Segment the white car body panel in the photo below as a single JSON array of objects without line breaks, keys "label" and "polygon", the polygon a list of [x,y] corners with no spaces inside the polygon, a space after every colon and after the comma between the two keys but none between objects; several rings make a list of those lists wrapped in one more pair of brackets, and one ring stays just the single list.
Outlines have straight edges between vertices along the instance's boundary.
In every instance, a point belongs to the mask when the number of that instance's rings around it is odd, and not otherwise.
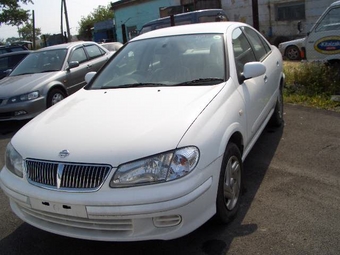
[{"label": "white car body panel", "polygon": [[[248,25],[241,23],[221,23],[203,24],[156,30],[142,35],[133,39],[118,52],[109,64],[115,62],[130,44],[141,40],[173,35],[178,35],[214,33],[224,34],[216,37],[225,40],[228,64],[224,81],[211,84],[120,88],[82,89],[39,115],[18,132],[11,140],[11,144],[23,159],[24,172],[22,178],[12,172],[6,165],[0,173],[0,186],[9,198],[12,209],[22,220],[41,229],[58,234],[78,238],[107,241],[134,241],[156,239],[168,240],[180,237],[193,231],[210,219],[216,212],[216,200],[223,157],[227,146],[232,138],[239,137],[239,145],[243,161],[270,119],[275,107],[284,78],[282,71],[282,58],[277,48],[273,46],[261,63],[257,62],[257,69],[252,70],[253,74],[265,73],[256,77],[249,78],[239,84],[233,52],[231,34],[236,27]],[[127,187],[110,186],[110,182],[120,166],[126,163],[188,146],[198,147],[200,158],[191,173],[173,180]],[[62,190],[29,182],[28,174],[25,163],[31,159],[47,162],[57,162],[58,170],[67,163],[102,164],[110,166],[110,170],[100,186],[95,190]],[[105,72],[105,68],[92,78],[94,83]],[[67,150],[68,155],[61,157],[59,153]]]},{"label": "white car body panel", "polygon": [[[12,145],[23,148],[22,154],[23,158],[35,158],[37,154],[41,159],[56,160],[60,161],[59,152],[66,148],[70,151],[70,155],[66,160],[76,162],[82,162],[86,158],[89,162],[110,164],[114,167],[126,162],[175,148],[186,130],[206,106],[224,85],[219,86],[209,87],[181,87],[176,90],[169,88],[156,88],[109,90],[101,90],[94,93],[84,90],[79,91],[76,96],[71,96],[65,99],[65,103],[57,105],[49,111],[38,116],[37,120],[28,124],[29,128],[20,130],[12,141]],[[62,133],[62,135],[51,133],[50,129],[62,130],[66,123],[76,123],[77,128]],[[41,136],[45,138],[34,142],[37,148],[33,151],[29,148],[25,149],[25,144],[30,143],[31,136]],[[170,135],[164,137],[164,131],[173,125],[182,128],[170,129]],[[88,149],[79,150],[79,144],[83,143],[85,136]],[[95,104],[102,110],[98,112],[98,108],[92,108]],[[143,98],[143,101],[135,101],[139,97]],[[162,103],[162,108],[154,107]],[[83,117],[90,114],[91,119]],[[139,150],[143,145],[144,151]],[[128,149],[129,155],[125,154]],[[114,158],[109,157],[116,154]],[[149,147],[144,146],[149,143]],[[120,146],[111,146],[117,144]]]}]

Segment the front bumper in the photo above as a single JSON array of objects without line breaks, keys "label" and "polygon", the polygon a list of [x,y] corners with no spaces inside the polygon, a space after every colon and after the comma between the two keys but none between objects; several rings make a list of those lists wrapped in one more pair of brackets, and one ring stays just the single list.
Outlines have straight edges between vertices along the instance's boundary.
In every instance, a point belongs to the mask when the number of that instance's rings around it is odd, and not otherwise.
[{"label": "front bumper", "polygon": [[83,193],[74,193],[55,191],[40,188],[29,184],[25,178],[19,178],[12,174],[4,167],[0,174],[0,185],[4,192],[9,197],[11,207],[15,214],[24,221],[36,227],[56,234],[83,239],[107,241],[133,241],[158,239],[165,240],[181,237],[195,230],[215,214],[216,210],[215,205],[221,157],[198,174],[192,173],[182,179],[167,183],[130,188],[112,189],[107,186],[112,175],[110,175],[104,186],[97,192]]},{"label": "front bumper", "polygon": [[[46,109],[46,104],[45,99],[44,97],[40,97],[34,100],[17,103],[7,104],[7,100],[0,100],[3,103],[0,103],[0,121],[18,120],[31,119],[38,115],[39,114]],[[25,114],[23,113],[26,112]]]}]

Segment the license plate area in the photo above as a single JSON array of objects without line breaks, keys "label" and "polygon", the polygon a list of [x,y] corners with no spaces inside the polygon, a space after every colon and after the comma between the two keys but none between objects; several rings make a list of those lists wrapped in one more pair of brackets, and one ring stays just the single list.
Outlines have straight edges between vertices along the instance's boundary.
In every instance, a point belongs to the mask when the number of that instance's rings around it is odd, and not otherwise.
[{"label": "license plate area", "polygon": [[64,215],[75,217],[87,218],[87,214],[85,206],[79,205],[73,205],[69,204],[57,203],[46,200],[41,200],[33,198],[30,198],[31,205],[33,209],[41,211],[47,212]]}]

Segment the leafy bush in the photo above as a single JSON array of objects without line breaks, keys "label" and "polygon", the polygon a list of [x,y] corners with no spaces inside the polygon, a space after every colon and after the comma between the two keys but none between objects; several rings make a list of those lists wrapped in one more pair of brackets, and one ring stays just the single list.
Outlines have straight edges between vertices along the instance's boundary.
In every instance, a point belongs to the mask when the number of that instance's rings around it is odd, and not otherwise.
[{"label": "leafy bush", "polygon": [[340,71],[339,66],[330,66],[320,62],[288,62],[284,62],[284,70],[286,77],[286,83],[284,91],[285,100],[286,102],[303,104],[325,109],[338,109],[340,105],[339,102],[330,101],[331,95],[340,95]]}]

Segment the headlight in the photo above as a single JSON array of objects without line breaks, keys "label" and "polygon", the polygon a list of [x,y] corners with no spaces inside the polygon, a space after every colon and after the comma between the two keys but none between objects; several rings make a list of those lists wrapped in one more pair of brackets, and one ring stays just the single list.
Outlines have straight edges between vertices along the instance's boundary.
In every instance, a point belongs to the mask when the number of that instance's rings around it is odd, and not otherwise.
[{"label": "headlight", "polygon": [[33,91],[35,92],[26,93],[28,94],[23,94],[18,96],[12,97],[8,100],[8,103],[16,103],[25,101],[29,101],[37,98],[40,96],[39,91]]},{"label": "headlight", "polygon": [[21,156],[14,148],[10,142],[7,146],[6,150],[5,159],[6,168],[14,174],[20,177],[23,177],[23,160]]},{"label": "headlight", "polygon": [[160,154],[125,164],[119,166],[112,179],[110,182],[110,187],[128,187],[138,185],[144,185],[174,180],[183,177],[192,171],[198,163],[199,157],[199,152],[198,148],[191,146]]}]

